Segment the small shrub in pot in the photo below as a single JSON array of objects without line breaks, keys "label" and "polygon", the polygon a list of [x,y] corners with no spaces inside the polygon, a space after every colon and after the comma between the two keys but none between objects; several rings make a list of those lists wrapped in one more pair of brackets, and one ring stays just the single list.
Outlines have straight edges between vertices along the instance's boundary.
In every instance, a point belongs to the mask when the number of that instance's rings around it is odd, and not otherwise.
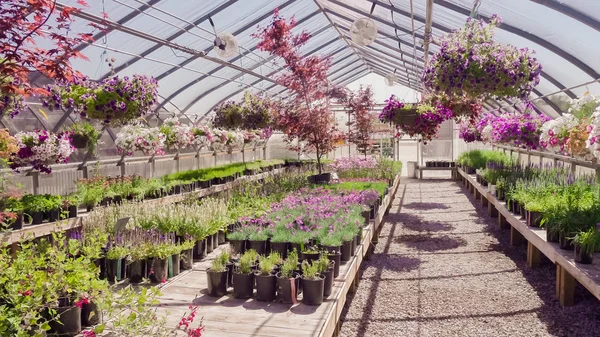
[{"label": "small shrub in pot", "polygon": [[298,285],[298,275],[296,272],[297,262],[293,260],[288,260],[283,263],[280,271],[277,275],[277,300],[282,303],[287,304],[295,304],[297,301],[297,296],[299,292]]},{"label": "small shrub in pot", "polygon": [[252,255],[245,254],[240,257],[237,267],[234,269],[233,276],[233,294],[235,298],[241,299],[245,299],[253,297],[254,287],[254,274],[252,269],[256,259]]},{"label": "small shrub in pot", "polygon": [[595,225],[586,231],[582,231],[576,234],[573,238],[575,249],[575,261],[579,263],[586,264],[592,264],[593,260],[593,255],[600,247],[600,225]]},{"label": "small shrub in pot", "polygon": [[314,262],[312,264],[304,261],[302,265],[302,284],[303,294],[302,303],[306,305],[319,305],[323,302],[324,288],[324,278],[319,272],[318,263]]},{"label": "small shrub in pot", "polygon": [[330,296],[332,291],[334,274],[334,264],[329,259],[326,254],[321,254],[319,259],[315,262],[318,267],[318,271],[324,278],[324,290],[323,295],[325,299]]},{"label": "small shrub in pot", "polygon": [[256,300],[261,301],[269,302],[276,299],[276,279],[273,273],[274,265],[270,259],[266,257],[261,257],[259,260],[259,269],[256,273]]},{"label": "small shrub in pot", "polygon": [[212,261],[211,268],[206,271],[207,277],[207,295],[215,297],[220,297],[226,295],[227,291],[227,276],[228,274],[226,266],[218,257]]}]

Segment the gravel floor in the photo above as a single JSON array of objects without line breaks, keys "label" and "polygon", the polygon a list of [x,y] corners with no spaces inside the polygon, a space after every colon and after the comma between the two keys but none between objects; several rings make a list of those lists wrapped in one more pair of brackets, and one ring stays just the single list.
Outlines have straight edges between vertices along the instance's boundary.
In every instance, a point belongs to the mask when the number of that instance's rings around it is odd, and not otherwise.
[{"label": "gravel floor", "polygon": [[555,294],[555,266],[547,260],[537,269],[526,268],[526,247],[509,248],[509,231],[499,229],[495,219],[488,219],[486,210],[474,205],[479,205],[467,191],[457,183],[449,180],[409,180],[401,186],[380,235],[379,243],[371,260],[364,262],[358,291],[349,299],[342,315],[341,337],[360,336],[511,336],[600,336],[600,302],[581,286],[576,289],[576,306],[561,308]]}]

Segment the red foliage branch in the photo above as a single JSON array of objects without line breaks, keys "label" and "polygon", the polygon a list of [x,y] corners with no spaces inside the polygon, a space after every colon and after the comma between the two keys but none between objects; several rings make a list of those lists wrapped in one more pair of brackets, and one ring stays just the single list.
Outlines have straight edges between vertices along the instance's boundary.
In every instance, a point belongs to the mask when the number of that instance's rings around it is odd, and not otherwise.
[{"label": "red foliage branch", "polygon": [[286,135],[285,139],[290,149],[299,151],[298,141],[304,143],[303,151],[315,153],[320,174],[322,156],[333,150],[336,142],[343,137],[337,127],[335,117],[329,109],[329,83],[327,77],[327,73],[331,65],[331,58],[316,55],[303,57],[300,52],[300,48],[308,42],[311,37],[305,30],[296,35],[292,31],[296,24],[295,18],[287,20],[279,15],[279,10],[275,10],[271,24],[252,35],[260,40],[257,46],[259,50],[267,52],[284,60],[286,72],[278,77],[277,81],[295,95],[291,104],[280,104],[275,114],[275,121],[278,126]]},{"label": "red foliage branch", "polygon": [[[38,71],[46,77],[59,81],[71,81],[76,73],[72,68],[69,60],[73,58],[88,59],[75,48],[80,44],[93,41],[91,33],[70,33],[70,27],[73,21],[71,14],[79,9],[72,7],[67,7],[57,10],[55,0],[11,0],[2,2],[0,9],[0,115],[9,112],[14,117],[23,107],[23,98],[33,94],[46,94],[45,89],[32,87],[29,82],[28,77],[31,71]],[[78,0],[78,5],[87,6],[83,0]],[[37,45],[44,40],[48,47]]]},{"label": "red foliage branch", "polygon": [[347,135],[348,141],[356,145],[359,151],[366,155],[368,150],[372,147],[371,140],[371,135],[375,132],[373,120],[377,117],[371,111],[375,104],[372,88],[369,86],[361,86],[356,93],[344,88],[336,88],[332,94],[337,100],[348,112],[353,119],[348,123],[349,131]]}]

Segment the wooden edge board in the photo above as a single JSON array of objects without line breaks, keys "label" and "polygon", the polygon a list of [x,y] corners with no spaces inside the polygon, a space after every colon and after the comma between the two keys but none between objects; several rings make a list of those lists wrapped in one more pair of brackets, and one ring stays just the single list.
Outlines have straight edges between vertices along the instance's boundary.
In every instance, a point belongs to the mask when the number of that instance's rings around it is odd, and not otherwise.
[{"label": "wooden edge board", "polygon": [[447,171],[445,170],[451,171],[455,171],[456,169],[456,167],[427,167],[419,166],[418,165],[417,170],[423,170],[440,171]]},{"label": "wooden edge board", "polygon": [[400,183],[400,175],[397,175],[395,179],[391,190],[383,201],[380,207],[377,215],[371,224],[367,227],[366,232],[361,243],[362,249],[358,250],[361,253],[354,256],[348,270],[346,278],[342,287],[341,291],[337,292],[334,302],[333,309],[327,315],[324,323],[317,337],[333,337],[335,333],[342,311],[346,302],[346,298],[349,290],[358,274],[362,262],[371,242],[373,235],[376,235],[376,230],[383,222],[384,214],[387,208],[392,202]]},{"label": "wooden edge board", "polygon": [[[493,204],[501,215],[518,231],[525,237],[527,241],[533,245],[553,263],[558,264],[596,297],[600,300],[600,271],[596,279],[592,278],[584,272],[580,266],[575,264],[573,259],[565,256],[565,254],[573,253],[569,250],[568,253],[563,252],[553,244],[549,243],[542,237],[538,235],[525,223],[508,210],[505,203],[500,201],[487,190],[487,188],[476,182],[475,178],[465,173],[461,168],[457,171],[484,197]],[[537,231],[546,233],[544,228]]]}]

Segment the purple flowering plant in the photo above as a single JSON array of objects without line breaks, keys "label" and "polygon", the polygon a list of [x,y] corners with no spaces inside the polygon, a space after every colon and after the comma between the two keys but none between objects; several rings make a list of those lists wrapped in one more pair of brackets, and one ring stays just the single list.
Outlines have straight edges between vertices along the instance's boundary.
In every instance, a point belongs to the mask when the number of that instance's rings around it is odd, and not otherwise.
[{"label": "purple flowering plant", "polygon": [[494,41],[494,30],[502,21],[500,17],[494,15],[488,24],[481,20],[473,20],[469,17],[464,27],[451,33],[440,41],[441,48],[431,59],[423,74],[423,83],[428,90],[444,93],[451,96],[461,96],[465,94],[474,98],[483,98],[493,96],[500,98],[508,98],[513,97],[527,99],[532,89],[540,82],[541,65],[533,55],[535,53],[526,48],[520,49],[510,45],[505,45]]},{"label": "purple flowering plant", "polygon": [[131,121],[150,113],[157,102],[157,92],[158,83],[155,78],[142,75],[137,75],[120,77],[116,75],[97,82],[86,77],[80,78],[75,78],[73,82],[59,82],[46,88],[50,94],[42,99],[43,105],[51,109],[71,109],[83,118],[97,119],[108,125],[115,126],[124,125]]},{"label": "purple flowering plant", "polygon": [[550,119],[548,116],[536,115],[532,113],[523,113],[521,114],[504,114],[497,118],[492,125],[493,128],[492,137],[493,142],[501,144],[507,144],[526,149],[533,150],[540,148],[540,142],[541,126]]},{"label": "purple flowering plant", "polygon": [[20,132],[15,135],[17,141],[18,151],[11,156],[10,162],[10,166],[13,170],[18,171],[22,167],[30,165],[34,170],[38,170],[45,173],[51,173],[50,165],[54,164],[67,163],[70,156],[75,149],[70,142],[70,133],[55,134],[44,130],[37,130],[30,132]]}]

